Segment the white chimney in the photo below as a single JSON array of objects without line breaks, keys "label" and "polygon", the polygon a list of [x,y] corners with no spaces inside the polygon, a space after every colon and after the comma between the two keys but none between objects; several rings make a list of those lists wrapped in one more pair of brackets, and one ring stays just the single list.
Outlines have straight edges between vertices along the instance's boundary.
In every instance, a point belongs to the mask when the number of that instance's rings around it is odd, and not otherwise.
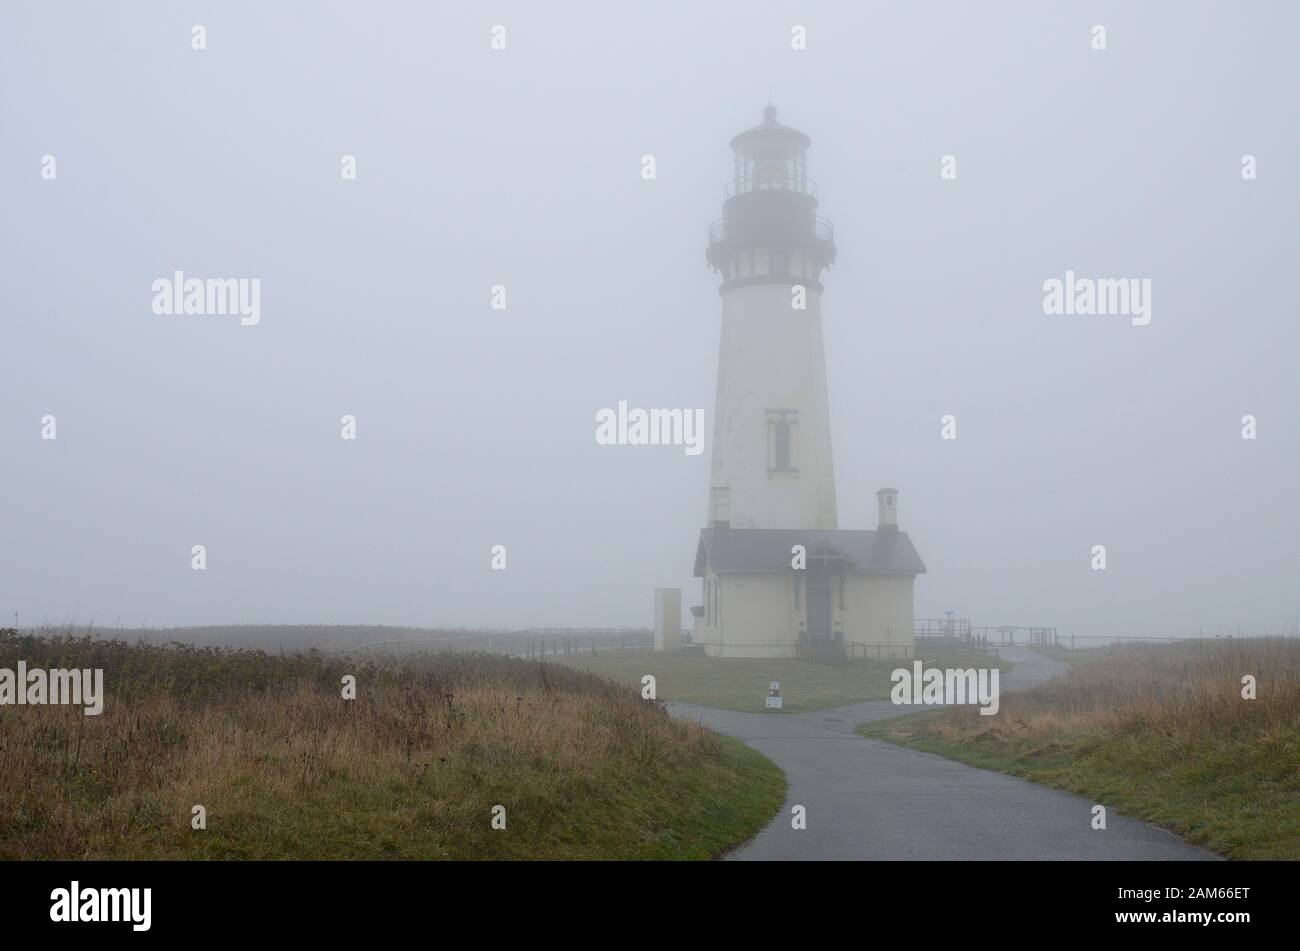
[{"label": "white chimney", "polygon": [[884,532],[894,532],[898,531],[897,516],[897,490],[892,488],[882,488],[877,492],[878,504],[878,530]]}]

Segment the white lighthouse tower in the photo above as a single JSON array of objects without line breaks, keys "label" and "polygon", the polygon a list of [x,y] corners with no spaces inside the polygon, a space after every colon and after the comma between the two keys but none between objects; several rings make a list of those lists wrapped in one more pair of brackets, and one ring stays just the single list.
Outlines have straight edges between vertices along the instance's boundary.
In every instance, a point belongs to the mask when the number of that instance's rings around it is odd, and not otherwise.
[{"label": "white lighthouse tower", "polygon": [[879,491],[880,519],[876,530],[845,530],[838,527],[821,314],[821,273],[834,263],[836,252],[831,225],[817,215],[816,187],[805,174],[809,137],[776,121],[776,110],[769,104],[761,125],[733,137],[734,174],[724,193],[723,216],[710,227],[707,261],[721,275],[721,327],[708,520],[697,543],[694,573],[701,581],[701,603],[694,608],[694,642],[712,657],[913,658],[913,585],[925,568],[908,535],[898,530],[896,490]]},{"label": "white lighthouse tower", "polygon": [[837,522],[821,312],[821,272],[834,262],[836,252],[830,223],[817,216],[816,186],[806,175],[807,136],[776,121],[776,109],[768,104],[762,124],[731,139],[735,176],[726,186],[722,217],[710,227],[707,260],[721,276],[721,334],[713,439],[709,522],[712,527],[767,529],[835,529]]}]

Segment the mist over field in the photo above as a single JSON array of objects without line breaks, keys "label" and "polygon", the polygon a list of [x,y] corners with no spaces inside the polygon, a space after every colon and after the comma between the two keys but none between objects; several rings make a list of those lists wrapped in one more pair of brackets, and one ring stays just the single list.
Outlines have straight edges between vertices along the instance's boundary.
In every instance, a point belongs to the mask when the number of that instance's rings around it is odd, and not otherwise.
[{"label": "mist over field", "polygon": [[[655,586],[683,587],[683,607],[700,603],[692,556],[707,515],[710,459],[675,446],[598,446],[596,414],[615,406],[703,408],[708,449],[718,360],[719,292],[703,253],[731,169],[728,139],[759,122],[765,105],[812,138],[808,168],[839,248],[822,304],[840,528],[875,528],[877,488],[898,487],[900,520],[929,569],[915,581],[916,617],[952,610],[981,624],[1055,625],[1061,633],[1278,633],[1300,613],[1300,404],[1296,365],[1300,328],[1289,284],[1300,248],[1300,128],[1294,120],[1300,9],[1288,4],[815,4],[795,13],[778,4],[500,4],[494,7],[233,3],[201,9],[155,2],[120,6],[27,4],[0,13],[0,623],[78,625],[375,624],[448,627],[649,626]],[[153,282],[175,273],[260,280],[260,321],[155,315]],[[1043,314],[1043,283],[1067,275],[1150,280],[1150,322]],[[1104,53],[1087,45],[1094,22],[1109,30]],[[508,48],[490,49],[492,25],[508,25]],[[791,50],[793,22],[807,26],[808,49]],[[957,156],[957,180],[940,179],[942,156]],[[206,24],[207,49],[190,48],[193,23]],[[192,546],[206,546],[206,571],[191,570]],[[494,545],[508,549],[508,569],[491,570]],[[1089,565],[1096,544],[1107,546],[1107,571]],[[57,417],[57,440],[41,439],[43,416]],[[339,438],[343,416],[356,417],[356,440]],[[1242,416],[1257,417],[1257,439],[1242,439]],[[946,414],[956,416],[958,439],[940,438]],[[41,178],[44,155],[57,157],[57,179]],[[345,155],[356,156],[356,180],[339,176]],[[1258,178],[1241,177],[1245,154],[1257,157]]]}]

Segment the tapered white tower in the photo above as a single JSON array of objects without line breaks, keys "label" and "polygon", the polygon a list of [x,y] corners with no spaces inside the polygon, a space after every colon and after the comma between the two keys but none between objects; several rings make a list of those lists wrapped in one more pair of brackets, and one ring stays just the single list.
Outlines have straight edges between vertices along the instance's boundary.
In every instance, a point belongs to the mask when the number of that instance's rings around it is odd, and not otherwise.
[{"label": "tapered white tower", "polygon": [[724,190],[723,216],[710,226],[707,261],[721,275],[721,334],[712,455],[709,525],[714,528],[761,529],[836,529],[837,523],[821,313],[821,272],[833,264],[836,253],[830,222],[817,216],[816,186],[806,175],[807,136],[776,121],[776,108],[767,106],[762,124],[731,139],[735,174]]}]

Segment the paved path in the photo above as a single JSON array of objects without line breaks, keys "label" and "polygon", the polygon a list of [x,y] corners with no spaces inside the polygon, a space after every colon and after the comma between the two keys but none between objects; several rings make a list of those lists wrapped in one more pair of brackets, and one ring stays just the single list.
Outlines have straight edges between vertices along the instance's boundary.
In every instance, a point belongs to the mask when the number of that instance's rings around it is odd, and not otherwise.
[{"label": "paved path", "polygon": [[[1207,860],[1219,856],[1187,844],[1169,832],[1108,810],[1107,830],[1092,830],[1090,800],[936,756],[856,736],[857,724],[915,711],[886,701],[871,701],[809,714],[742,713],[686,704],[669,704],[674,715],[699,721],[720,732],[739,738],[773,760],[787,774],[788,798],[781,812],[768,827],[729,857],[735,859],[906,859]],[[1023,689],[1063,673],[1067,666],[1027,648],[1001,648],[1017,666],[1001,680],[1002,691]],[[791,829],[791,807],[797,803],[806,807],[807,829]]]}]

